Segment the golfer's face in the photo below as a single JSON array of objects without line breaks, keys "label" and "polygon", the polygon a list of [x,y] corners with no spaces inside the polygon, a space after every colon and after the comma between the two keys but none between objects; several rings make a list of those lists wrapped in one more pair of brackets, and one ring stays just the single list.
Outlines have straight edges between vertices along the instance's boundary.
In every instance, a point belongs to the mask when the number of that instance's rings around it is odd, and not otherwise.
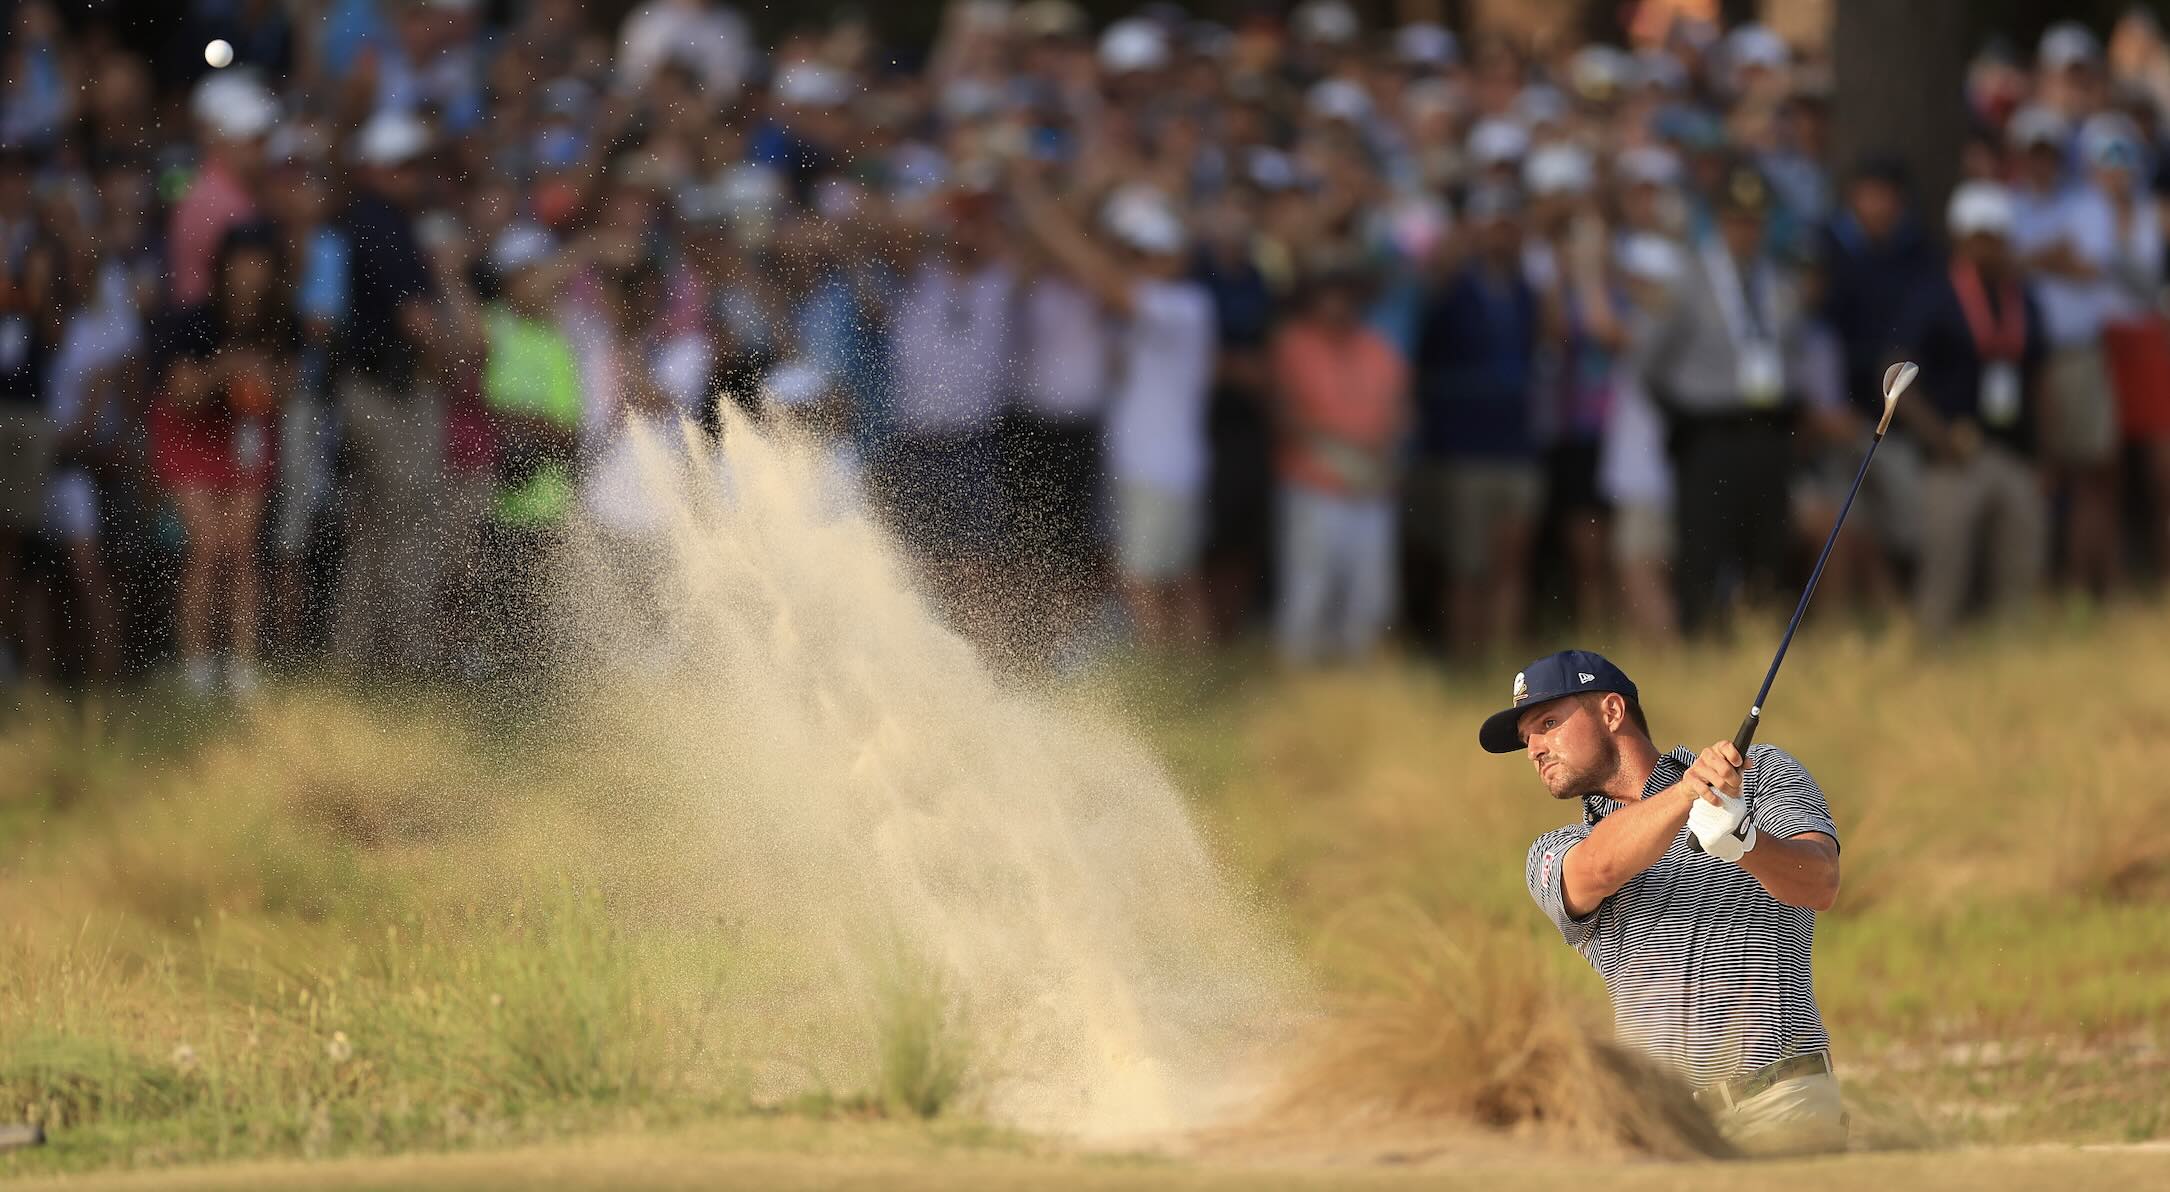
[{"label": "golfer's face", "polygon": [[1572,696],[1544,703],[1525,712],[1517,724],[1525,743],[1526,754],[1550,793],[1559,799],[1574,798],[1587,793],[1606,762],[1609,740],[1602,732],[1586,698]]}]

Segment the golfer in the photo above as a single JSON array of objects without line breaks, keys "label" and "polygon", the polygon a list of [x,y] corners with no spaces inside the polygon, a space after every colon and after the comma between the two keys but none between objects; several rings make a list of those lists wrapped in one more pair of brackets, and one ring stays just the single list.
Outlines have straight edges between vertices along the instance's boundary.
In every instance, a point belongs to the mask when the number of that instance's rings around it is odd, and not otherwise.
[{"label": "golfer", "polygon": [[1694,754],[1682,747],[1662,755],[1653,744],[1634,682],[1594,652],[1566,651],[1537,660],[1514,678],[1511,705],[1484,721],[1479,741],[1489,753],[1524,752],[1553,798],[1580,800],[1582,822],[1544,834],[1529,849],[1526,873],[1529,892],[1567,940],[1602,976],[1613,1004],[1618,1036],[1690,1081],[1728,1139],[1750,1154],[1793,1154],[1844,1149],[1847,1126],[1812,985],[1811,950],[1816,911],[1832,905],[1839,886],[1838,837],[1823,795],[1798,761],[1772,745],[1753,745],[1744,760],[1728,740]]}]

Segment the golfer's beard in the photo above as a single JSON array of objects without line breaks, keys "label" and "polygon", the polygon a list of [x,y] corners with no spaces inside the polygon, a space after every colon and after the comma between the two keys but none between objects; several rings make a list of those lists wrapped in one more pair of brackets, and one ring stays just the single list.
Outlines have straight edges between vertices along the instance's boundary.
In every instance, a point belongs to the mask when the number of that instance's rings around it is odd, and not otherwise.
[{"label": "golfer's beard", "polygon": [[1550,794],[1557,800],[1579,799],[1587,795],[1604,793],[1618,773],[1620,761],[1617,744],[1608,736],[1603,743],[1601,755],[1587,766],[1571,767],[1562,762],[1545,779]]}]

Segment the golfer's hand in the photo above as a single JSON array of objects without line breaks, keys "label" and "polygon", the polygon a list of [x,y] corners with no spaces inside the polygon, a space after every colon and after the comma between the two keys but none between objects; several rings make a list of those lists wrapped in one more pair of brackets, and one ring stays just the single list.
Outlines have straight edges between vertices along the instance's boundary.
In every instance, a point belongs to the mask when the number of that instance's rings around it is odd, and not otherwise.
[{"label": "golfer's hand", "polygon": [[1757,831],[1752,822],[1748,822],[1745,799],[1729,797],[1717,804],[1700,799],[1693,804],[1688,819],[1688,824],[1703,852],[1724,861],[1737,862],[1756,845]]},{"label": "golfer's hand", "polygon": [[1714,805],[1721,805],[1721,799],[1739,800],[1742,796],[1744,759],[1730,741],[1721,741],[1703,750],[1682,780],[1698,798]]}]

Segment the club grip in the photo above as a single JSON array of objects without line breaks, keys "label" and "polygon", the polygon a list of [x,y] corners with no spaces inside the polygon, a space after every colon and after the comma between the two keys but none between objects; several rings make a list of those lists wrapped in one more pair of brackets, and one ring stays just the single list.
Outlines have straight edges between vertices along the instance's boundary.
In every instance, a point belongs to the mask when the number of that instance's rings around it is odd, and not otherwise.
[{"label": "club grip", "polygon": [[1747,751],[1754,741],[1760,721],[1760,710],[1752,708],[1742,721],[1733,740],[1734,748],[1740,752],[1745,761]]}]

